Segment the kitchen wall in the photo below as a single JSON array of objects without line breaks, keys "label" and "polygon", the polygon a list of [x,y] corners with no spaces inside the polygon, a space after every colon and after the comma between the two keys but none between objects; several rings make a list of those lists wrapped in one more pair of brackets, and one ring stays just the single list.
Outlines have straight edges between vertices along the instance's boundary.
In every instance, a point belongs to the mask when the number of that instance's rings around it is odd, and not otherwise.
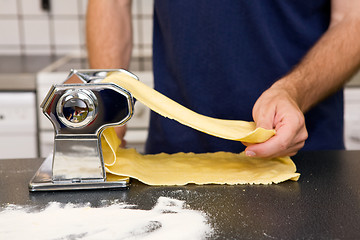
[{"label": "kitchen wall", "polygon": [[[85,37],[85,20],[87,0],[0,0],[0,151],[0,159],[47,156],[52,149],[53,141],[53,129],[48,119],[43,120],[44,116],[38,107],[52,84],[64,81],[71,68],[79,69],[87,67]],[[152,83],[151,63],[152,45],[152,28],[153,0],[132,0],[132,7],[134,43],[132,60],[130,70],[134,72],[145,82]],[[137,116],[134,115],[132,122],[134,131],[129,130],[128,141],[132,147],[142,148],[147,135],[148,109],[142,109],[141,105],[137,104]],[[44,122],[49,125],[42,124]]]},{"label": "kitchen wall", "polygon": [[[29,147],[29,152],[22,151],[24,155],[10,155],[17,157],[33,157],[43,152],[42,156],[48,153],[44,145],[51,149],[53,136],[52,128],[43,127],[39,120],[44,116],[35,117],[35,111],[39,111],[39,103],[47,92],[52,83],[63,81],[71,68],[80,68],[86,67],[86,59],[70,58],[67,65],[61,69],[56,64],[51,68],[44,68],[63,55],[85,55],[85,17],[87,0],[0,0],[0,128],[0,159],[6,157],[5,150],[9,150],[9,154],[18,154],[16,150],[11,150],[10,146],[19,146],[19,139],[25,139],[23,129],[15,127],[25,123],[33,126],[25,128],[30,130],[28,138],[35,139],[39,132],[38,140],[40,148],[29,145],[30,140],[24,140],[23,147]],[[152,81],[151,66],[153,0],[133,0],[132,8],[134,35],[134,42],[133,57],[130,70],[135,72],[142,81],[151,85]],[[359,72],[347,86],[345,94],[345,133],[346,145],[348,149],[360,149],[360,74]],[[146,136],[146,126],[142,124],[147,123],[148,113],[138,103],[135,113],[139,113],[139,119],[135,116],[131,122],[135,125],[133,135],[127,134],[129,143],[141,146]],[[24,123],[19,123],[12,120],[17,117],[19,111],[32,120],[21,118]],[[23,99],[29,106],[17,103],[19,99]],[[15,136],[13,140],[17,145],[12,144],[9,140],[11,136]],[[30,109],[34,109],[31,114],[26,113]]]},{"label": "kitchen wall", "polygon": [[[85,53],[85,17],[87,0],[51,0],[47,1],[41,0],[0,0],[0,32],[2,33],[0,39],[0,55],[59,55],[79,53]],[[153,0],[133,0],[132,6],[134,34],[134,45],[133,56],[151,56]]]}]

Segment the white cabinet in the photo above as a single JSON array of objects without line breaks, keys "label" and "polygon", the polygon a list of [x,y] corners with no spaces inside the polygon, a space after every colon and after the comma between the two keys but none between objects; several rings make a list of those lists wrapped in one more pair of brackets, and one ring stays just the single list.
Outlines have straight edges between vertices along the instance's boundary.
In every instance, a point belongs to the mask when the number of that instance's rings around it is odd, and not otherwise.
[{"label": "white cabinet", "polygon": [[344,111],[345,111],[344,115],[345,125],[345,145],[347,150],[353,150],[360,149],[360,88],[356,87],[347,87],[344,93],[345,107]]},{"label": "white cabinet", "polygon": [[35,93],[31,92],[0,92],[0,159],[19,158],[32,158],[37,157],[37,134],[36,121],[35,98]]}]

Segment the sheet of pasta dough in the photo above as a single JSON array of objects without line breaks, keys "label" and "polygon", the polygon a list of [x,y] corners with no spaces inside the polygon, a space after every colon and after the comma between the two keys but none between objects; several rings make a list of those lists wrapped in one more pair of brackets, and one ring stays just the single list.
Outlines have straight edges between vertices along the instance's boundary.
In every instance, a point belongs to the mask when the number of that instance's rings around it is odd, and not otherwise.
[{"label": "sheet of pasta dough", "polygon": [[105,166],[107,173],[107,177],[113,180],[122,178],[126,176],[137,179],[146,184],[151,185],[184,185],[189,183],[204,184],[266,184],[277,183],[289,180],[298,180],[300,174],[296,172],[296,166],[289,157],[267,159],[247,157],[244,153],[237,154],[227,152],[205,153],[201,154],[187,153],[143,155],[139,153],[134,149],[125,149],[119,148],[119,141],[113,128],[108,128],[103,132],[102,139],[102,147],[104,154]]},{"label": "sheet of pasta dough", "polygon": [[[139,153],[134,149],[122,149],[118,147],[120,143],[113,128],[108,128],[102,133],[102,147],[106,170],[108,177],[113,179],[119,177],[128,176],[150,185],[184,185],[189,183],[204,184],[266,184],[277,183],[288,180],[298,180],[300,174],[296,172],[296,166],[289,157],[268,159],[248,157],[243,153],[238,154],[226,152],[196,154],[190,153],[143,155]],[[276,133],[275,131],[256,128],[254,123],[234,120],[226,120],[211,118],[198,114],[184,107],[129,76],[123,73],[113,73],[102,82],[114,83],[130,91],[135,98],[153,110],[164,116],[176,120],[181,123],[212,135],[228,139],[253,143],[264,142]]]},{"label": "sheet of pasta dough", "polygon": [[258,143],[266,141],[275,134],[275,130],[269,130],[261,128],[256,128],[255,122],[251,122],[236,120],[228,120],[213,118],[202,115],[190,110],[170,99],[139,81],[124,73],[120,72],[113,72],[101,82],[106,83],[114,83],[129,91],[134,97],[152,110],[163,116],[177,121],[183,124],[211,135],[226,139],[252,143]]}]

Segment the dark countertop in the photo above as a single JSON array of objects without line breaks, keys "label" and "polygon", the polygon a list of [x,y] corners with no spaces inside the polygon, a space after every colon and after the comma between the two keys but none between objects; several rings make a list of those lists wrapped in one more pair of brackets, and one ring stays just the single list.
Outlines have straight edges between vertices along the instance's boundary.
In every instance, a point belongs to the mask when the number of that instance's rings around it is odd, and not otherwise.
[{"label": "dark countertop", "polygon": [[[69,73],[71,69],[81,69],[88,68],[88,60],[84,57],[74,55],[58,56],[34,55],[22,56],[0,55],[0,91],[36,91],[36,76],[39,71],[50,72],[62,72]],[[152,67],[152,61],[151,57],[134,57],[131,59],[130,68],[131,71],[151,71]]]},{"label": "dark countertop", "polygon": [[36,73],[44,68],[61,57],[61,56],[34,55],[25,56],[27,55],[21,56],[3,55],[1,56],[0,57],[0,73],[5,74],[3,73],[10,74],[32,74]]},{"label": "dark countertop", "polygon": [[27,184],[41,163],[42,159],[17,159],[0,161],[0,206],[4,206],[8,203],[23,205],[29,205],[44,206],[53,201],[65,203],[85,203],[89,202],[94,206],[100,206],[102,200],[119,200],[131,204],[137,204],[139,209],[151,209],[155,204],[157,199],[162,196],[185,200],[187,205],[192,209],[204,211],[210,218],[210,222],[215,229],[215,239],[360,239],[360,151],[326,151],[322,152],[302,152],[293,158],[301,175],[298,182],[289,181],[275,185],[239,185],[235,186],[213,185],[206,185],[202,186],[192,185],[173,187],[150,187],[133,180],[129,190],[110,190],[47,192],[28,192]]},{"label": "dark countertop", "polygon": [[0,55],[0,90],[13,91],[35,91],[36,87],[36,74],[41,70],[55,61],[61,57],[59,56],[40,56],[36,55],[24,56],[12,56]]}]

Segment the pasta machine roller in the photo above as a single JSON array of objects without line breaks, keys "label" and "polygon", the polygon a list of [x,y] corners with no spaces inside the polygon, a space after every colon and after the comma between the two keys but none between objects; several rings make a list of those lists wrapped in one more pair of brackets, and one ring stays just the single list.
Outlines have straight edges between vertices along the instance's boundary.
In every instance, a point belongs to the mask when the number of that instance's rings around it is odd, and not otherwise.
[{"label": "pasta machine roller", "polygon": [[63,84],[53,85],[41,105],[43,112],[53,125],[55,133],[53,154],[46,159],[29,183],[29,191],[36,191],[88,189],[111,188],[126,188],[129,184],[129,178],[125,177],[122,179],[112,180],[107,178],[105,170],[103,155],[101,145],[101,134],[104,129],[109,126],[121,125],[127,122],[133,116],[134,100],[130,92],[115,84],[109,83],[101,83],[108,73],[114,71],[119,71],[127,74],[136,79],[138,78],[131,73],[121,69],[113,70],[106,70],[98,69],[96,70],[71,70],[70,74]]}]

